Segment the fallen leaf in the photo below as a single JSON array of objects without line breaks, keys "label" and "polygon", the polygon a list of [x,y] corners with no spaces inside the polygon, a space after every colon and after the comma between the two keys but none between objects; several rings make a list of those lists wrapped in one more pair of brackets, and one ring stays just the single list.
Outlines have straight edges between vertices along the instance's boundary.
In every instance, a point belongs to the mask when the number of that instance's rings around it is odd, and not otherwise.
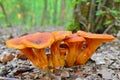
[{"label": "fallen leaf", "polygon": [[14,57],[11,53],[10,55],[4,56],[0,56],[0,61],[4,64],[5,64],[10,61],[14,59],[12,58],[15,58],[15,55]]}]

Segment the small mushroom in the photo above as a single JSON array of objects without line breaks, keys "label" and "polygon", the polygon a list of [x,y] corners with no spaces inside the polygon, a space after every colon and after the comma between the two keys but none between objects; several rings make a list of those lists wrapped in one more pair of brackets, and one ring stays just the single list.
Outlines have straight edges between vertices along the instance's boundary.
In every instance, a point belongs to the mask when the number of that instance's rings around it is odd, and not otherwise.
[{"label": "small mushroom", "polygon": [[60,66],[64,66],[64,60],[61,58],[60,53],[60,49],[59,51],[60,45],[63,40],[64,39],[72,34],[72,32],[70,31],[55,31],[51,33],[54,35],[55,40],[53,44],[52,44],[50,49],[52,58],[53,66],[56,67]]},{"label": "small mushroom", "polygon": [[81,50],[83,42],[85,42],[85,39],[84,38],[79,36],[75,33],[75,34],[72,35],[68,37],[64,40],[68,45],[68,53],[66,57],[66,63],[69,67],[73,66],[75,62],[77,57]]},{"label": "small mushroom", "polygon": [[94,34],[82,31],[78,31],[77,34],[80,36],[84,37],[86,40],[86,48],[78,55],[76,63],[79,64],[85,64],[95,51],[99,46],[101,44],[105,42],[109,42],[115,39],[116,38],[111,35],[105,34]]},{"label": "small mushroom", "polygon": [[21,41],[22,44],[29,48],[32,48],[35,56],[36,56],[36,61],[37,59],[36,63],[38,64],[38,68],[39,67],[42,69],[46,69],[48,66],[48,61],[47,56],[45,50],[45,48],[50,47],[48,46],[52,46],[51,45],[54,41],[54,37],[51,33],[47,32],[42,33],[36,34],[30,38],[24,39]]}]

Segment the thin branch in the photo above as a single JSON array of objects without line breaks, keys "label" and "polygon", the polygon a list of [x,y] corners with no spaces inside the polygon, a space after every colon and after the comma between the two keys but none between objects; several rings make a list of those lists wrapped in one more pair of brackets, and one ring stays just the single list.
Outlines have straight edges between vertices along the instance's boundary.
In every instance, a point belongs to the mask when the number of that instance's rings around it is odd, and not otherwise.
[{"label": "thin branch", "polygon": [[103,32],[104,34],[108,32],[115,24],[116,23],[113,23],[107,27],[108,28],[104,30],[106,31]]},{"label": "thin branch", "polygon": [[90,32],[89,31],[87,27],[87,24],[83,23],[85,22],[80,21],[80,22],[86,30],[86,31]]},{"label": "thin branch", "polygon": [[[101,5],[98,6],[98,10],[96,11],[101,10],[102,10],[103,6],[105,5],[107,0],[103,0],[101,4]],[[97,24],[98,24],[101,17],[102,16],[96,16],[95,22],[95,26],[97,26]]]},{"label": "thin branch", "polygon": [[79,10],[79,23],[81,23],[86,30],[87,31],[89,31],[87,27],[89,26],[87,26],[88,22],[87,19],[82,15],[81,10],[80,8]]}]

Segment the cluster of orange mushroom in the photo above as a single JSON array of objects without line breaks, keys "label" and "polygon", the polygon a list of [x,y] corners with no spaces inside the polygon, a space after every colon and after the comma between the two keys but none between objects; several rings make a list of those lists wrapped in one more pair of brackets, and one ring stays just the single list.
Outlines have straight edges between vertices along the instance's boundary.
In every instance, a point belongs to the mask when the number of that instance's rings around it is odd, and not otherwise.
[{"label": "cluster of orange mushroom", "polygon": [[[74,65],[80,65],[85,64],[95,51],[99,46],[100,44],[104,42],[108,42],[113,40],[116,38],[111,35],[103,34],[96,34],[90,33],[83,31],[78,31],[75,33],[70,32],[72,31],[56,31],[52,32],[44,32],[42,33],[38,32],[31,34],[26,35],[18,38],[11,39],[6,41],[6,46],[10,47],[11,48],[15,48],[20,50],[33,64],[41,69],[45,69],[50,66],[54,68],[60,66],[64,66],[66,65],[70,67]],[[46,54],[46,48],[50,49],[49,50],[49,54]]]}]

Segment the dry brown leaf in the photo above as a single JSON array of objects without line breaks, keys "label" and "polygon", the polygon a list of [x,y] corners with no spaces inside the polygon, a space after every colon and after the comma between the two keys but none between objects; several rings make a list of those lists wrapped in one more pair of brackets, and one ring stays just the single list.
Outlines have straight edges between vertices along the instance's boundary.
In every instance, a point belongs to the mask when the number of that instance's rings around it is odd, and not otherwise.
[{"label": "dry brown leaf", "polygon": [[6,56],[1,56],[1,60],[0,61],[5,64],[6,63],[12,60],[14,60],[12,59],[16,57],[11,54]]}]

